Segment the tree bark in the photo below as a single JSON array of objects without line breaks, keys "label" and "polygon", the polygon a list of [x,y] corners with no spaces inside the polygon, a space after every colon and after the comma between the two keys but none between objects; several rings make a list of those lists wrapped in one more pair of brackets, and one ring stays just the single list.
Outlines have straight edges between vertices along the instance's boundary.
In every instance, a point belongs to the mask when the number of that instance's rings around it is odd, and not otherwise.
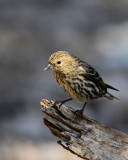
[{"label": "tree bark", "polygon": [[52,133],[60,139],[58,143],[66,149],[70,151],[80,157],[87,160],[128,160],[128,135],[125,134],[111,128],[109,128],[101,124],[96,121],[91,119],[86,116],[78,117],[78,115],[76,114],[74,109],[63,105],[59,108],[59,104],[53,105],[54,103],[53,101],[49,101],[44,99],[41,101],[42,109],[41,107],[42,112],[46,114],[47,115],[44,119],[44,124],[50,129]]}]

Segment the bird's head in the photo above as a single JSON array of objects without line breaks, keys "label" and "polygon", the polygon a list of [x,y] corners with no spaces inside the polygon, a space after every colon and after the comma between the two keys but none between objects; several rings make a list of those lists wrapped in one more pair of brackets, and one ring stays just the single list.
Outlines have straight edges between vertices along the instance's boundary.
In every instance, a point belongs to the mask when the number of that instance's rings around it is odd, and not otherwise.
[{"label": "bird's head", "polygon": [[49,62],[48,65],[44,70],[51,69],[55,72],[64,72],[65,74],[71,71],[73,71],[73,70],[75,66],[74,61],[74,57],[67,52],[65,51],[59,51],[54,53],[50,56],[50,57],[48,61]]}]

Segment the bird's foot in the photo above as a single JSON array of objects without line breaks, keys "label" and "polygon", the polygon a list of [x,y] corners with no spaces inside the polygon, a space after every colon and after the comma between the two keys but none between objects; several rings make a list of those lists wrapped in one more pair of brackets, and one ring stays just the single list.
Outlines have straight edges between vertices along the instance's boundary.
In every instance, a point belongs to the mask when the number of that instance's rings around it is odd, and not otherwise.
[{"label": "bird's foot", "polygon": [[87,103],[86,101],[84,104],[84,105],[81,110],[77,110],[75,111],[77,118],[78,120],[78,118],[82,118],[83,117],[84,109]]},{"label": "bird's foot", "polygon": [[83,110],[76,110],[75,113],[77,116],[82,117],[83,115]]},{"label": "bird's foot", "polygon": [[59,107],[60,108],[64,103],[69,101],[73,99],[70,98],[62,101],[56,101],[53,106],[55,106],[59,104],[58,108]]},{"label": "bird's foot", "polygon": [[55,101],[54,105],[53,103],[54,108],[57,104],[59,109],[62,105],[64,103],[62,102],[64,101]]},{"label": "bird's foot", "polygon": [[76,117],[76,122],[78,119],[82,119],[83,115],[83,110],[81,109],[82,110],[77,110],[75,111]]}]

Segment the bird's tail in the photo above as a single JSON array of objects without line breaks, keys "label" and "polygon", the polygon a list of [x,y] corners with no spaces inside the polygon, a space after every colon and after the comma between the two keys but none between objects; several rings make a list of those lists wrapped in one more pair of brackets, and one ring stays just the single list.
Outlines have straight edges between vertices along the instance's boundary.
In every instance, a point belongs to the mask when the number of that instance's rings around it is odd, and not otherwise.
[{"label": "bird's tail", "polygon": [[110,100],[117,99],[119,100],[120,99],[107,92],[104,96],[105,97]]},{"label": "bird's tail", "polygon": [[107,84],[105,84],[106,87],[110,89],[112,89],[118,91],[119,91],[119,90]]}]

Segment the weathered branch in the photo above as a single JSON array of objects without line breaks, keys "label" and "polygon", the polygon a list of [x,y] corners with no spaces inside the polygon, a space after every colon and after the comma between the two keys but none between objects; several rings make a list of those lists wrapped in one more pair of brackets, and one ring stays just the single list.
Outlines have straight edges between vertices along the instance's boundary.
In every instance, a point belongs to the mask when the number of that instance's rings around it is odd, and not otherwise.
[{"label": "weathered branch", "polygon": [[43,100],[41,101],[42,109],[41,107],[42,111],[43,112],[47,115],[44,119],[44,124],[50,129],[52,133],[60,139],[58,142],[61,145],[66,149],[84,159],[91,160],[128,160],[128,135],[125,134],[111,128],[109,128],[85,116],[79,118],[76,114],[74,109],[63,105],[59,108],[58,105],[53,106],[54,102],[52,101]]}]

